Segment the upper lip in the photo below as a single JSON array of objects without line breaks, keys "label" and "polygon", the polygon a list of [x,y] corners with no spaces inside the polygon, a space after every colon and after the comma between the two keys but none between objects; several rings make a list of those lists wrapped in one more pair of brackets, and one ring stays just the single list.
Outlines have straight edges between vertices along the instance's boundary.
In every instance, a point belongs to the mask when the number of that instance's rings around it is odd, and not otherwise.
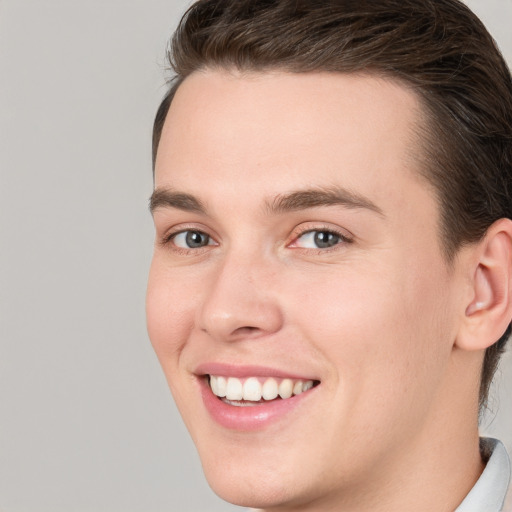
[{"label": "upper lip", "polygon": [[255,377],[265,377],[286,378],[298,380],[314,380],[318,381],[319,379],[313,376],[298,373],[294,373],[276,368],[256,365],[235,365],[217,362],[206,362],[198,365],[193,373],[200,376],[211,375],[242,378]]}]

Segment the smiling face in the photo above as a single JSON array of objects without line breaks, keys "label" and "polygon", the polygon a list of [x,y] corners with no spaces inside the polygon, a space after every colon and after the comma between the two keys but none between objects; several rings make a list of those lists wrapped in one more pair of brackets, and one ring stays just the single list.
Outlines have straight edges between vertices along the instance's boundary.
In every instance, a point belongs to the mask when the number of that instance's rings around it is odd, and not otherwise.
[{"label": "smiling face", "polygon": [[432,191],[418,175],[418,164],[411,155],[415,151],[414,125],[421,120],[415,95],[400,85],[374,77],[323,73],[308,74],[258,73],[241,75],[224,71],[207,71],[190,75],[178,89],[167,117],[157,157],[153,206],[156,241],[147,294],[148,331],[181,414],[197,446],[209,484],[221,497],[241,505],[296,507],[310,502],[313,511],[332,501],[348,503],[365,489],[368,499],[389,484],[390,477],[427,450],[428,440],[439,434],[439,417],[444,417],[452,348],[459,316],[459,274],[445,264],[438,237],[438,208]]}]

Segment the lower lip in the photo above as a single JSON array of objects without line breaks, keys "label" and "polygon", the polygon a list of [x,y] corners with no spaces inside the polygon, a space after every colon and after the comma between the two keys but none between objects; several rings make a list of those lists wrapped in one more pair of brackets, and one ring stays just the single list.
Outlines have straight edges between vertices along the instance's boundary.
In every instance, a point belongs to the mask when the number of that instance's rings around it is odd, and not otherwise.
[{"label": "lower lip", "polygon": [[301,405],[307,397],[315,392],[316,387],[305,392],[287,399],[279,399],[262,403],[252,406],[235,406],[227,404],[213,394],[205,378],[200,379],[201,385],[201,392],[203,401],[207,410],[213,419],[222,426],[229,429],[241,431],[249,431],[260,430],[277,421]]}]

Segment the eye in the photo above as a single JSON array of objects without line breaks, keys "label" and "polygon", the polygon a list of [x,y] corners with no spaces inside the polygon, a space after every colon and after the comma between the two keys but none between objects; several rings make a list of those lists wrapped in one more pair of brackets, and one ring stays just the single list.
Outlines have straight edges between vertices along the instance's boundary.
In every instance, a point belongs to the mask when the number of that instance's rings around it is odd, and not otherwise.
[{"label": "eye", "polygon": [[293,245],[295,247],[310,249],[328,249],[337,245],[343,242],[349,242],[346,238],[340,234],[329,230],[311,230],[305,232],[297,238]]},{"label": "eye", "polygon": [[185,249],[196,249],[210,245],[214,245],[214,243],[210,236],[200,231],[188,230],[177,233],[171,237],[173,244],[177,247]]}]

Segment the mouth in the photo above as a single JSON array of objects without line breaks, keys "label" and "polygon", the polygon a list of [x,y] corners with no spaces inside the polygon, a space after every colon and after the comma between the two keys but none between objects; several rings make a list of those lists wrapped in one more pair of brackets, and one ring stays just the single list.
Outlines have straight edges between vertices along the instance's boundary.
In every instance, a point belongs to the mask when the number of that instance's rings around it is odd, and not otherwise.
[{"label": "mouth", "polygon": [[321,382],[313,378],[290,374],[274,369],[255,366],[235,366],[211,363],[198,368],[195,373],[205,408],[210,418],[222,427],[232,431],[244,432],[264,430],[274,424],[278,425],[294,424],[294,420],[314,399]]},{"label": "mouth", "polygon": [[230,377],[219,375],[206,375],[207,382],[213,394],[226,404],[237,407],[243,407],[260,406],[277,401],[287,400],[307,392],[315,387],[319,384],[318,380],[265,377],[261,377],[253,376],[244,378]]}]

